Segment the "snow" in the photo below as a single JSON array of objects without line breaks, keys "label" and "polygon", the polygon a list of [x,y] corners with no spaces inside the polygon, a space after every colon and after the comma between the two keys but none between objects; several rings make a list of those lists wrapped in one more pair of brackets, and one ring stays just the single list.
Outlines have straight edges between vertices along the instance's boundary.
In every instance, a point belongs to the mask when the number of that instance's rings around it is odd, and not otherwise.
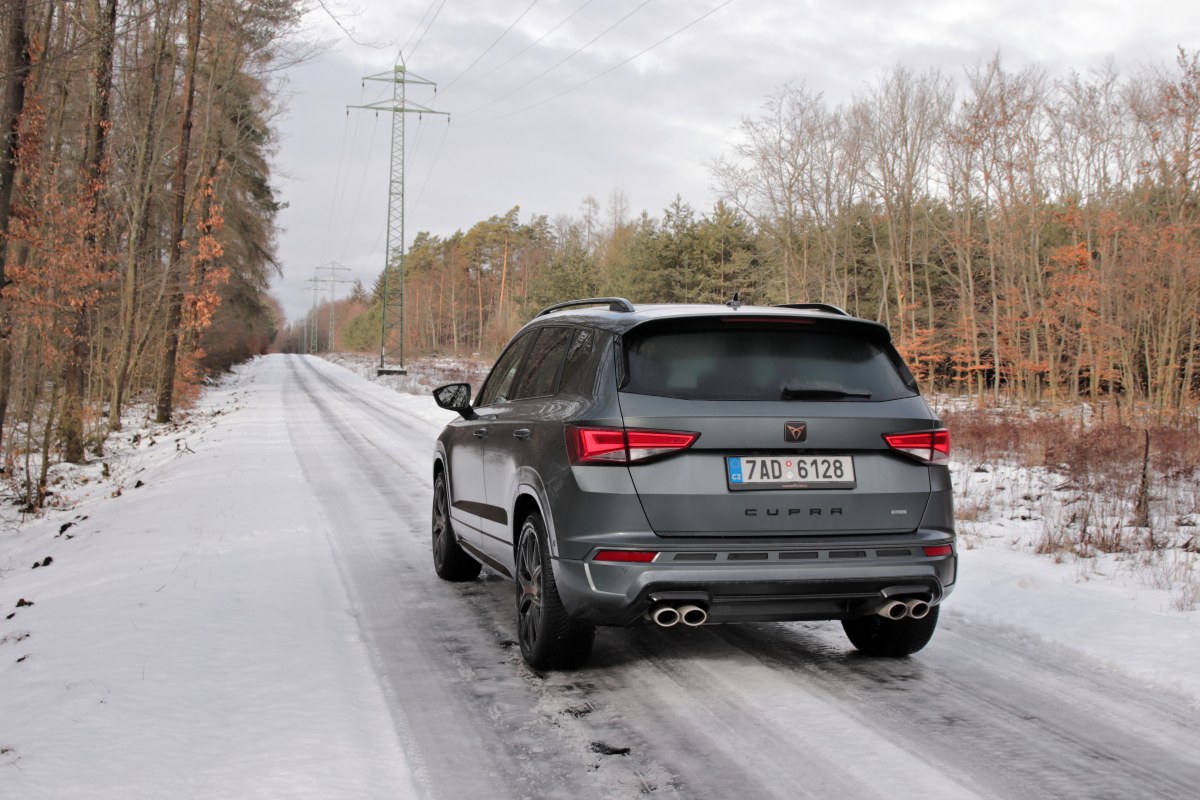
[{"label": "snow", "polygon": [[[409,737],[431,733],[396,715],[408,701],[382,673],[375,638],[339,559],[330,504],[321,502],[311,466],[298,458],[296,436],[318,443],[327,432],[286,411],[281,355],[256,359],[210,390],[186,420],[174,426],[140,426],[110,440],[107,477],[96,467],[58,471],[57,505],[40,519],[22,520],[6,505],[0,523],[0,796],[25,798],[302,797],[410,797],[431,795]],[[1046,647],[1098,670],[1175,693],[1194,706],[1200,701],[1198,611],[1180,609],[1180,588],[1155,588],[1143,566],[1115,556],[1057,560],[1032,551],[1054,509],[1045,502],[1024,512],[1017,495],[963,526],[960,580],[941,617],[949,635],[978,626],[998,629],[1015,641]],[[837,718],[830,697],[786,696],[791,680],[735,659],[735,648],[719,643],[706,647],[729,656],[702,663],[703,649],[665,674],[697,676],[679,685],[623,665],[596,669],[598,683],[631,677],[666,684],[658,697],[683,709],[692,684],[713,686],[711,707],[674,712],[703,724],[741,694],[757,703],[775,702],[762,737],[813,739],[805,720]],[[346,376],[356,393],[415,419],[428,442],[451,414],[437,408],[427,394],[407,394],[456,379],[452,363],[420,376],[385,376],[383,386]],[[956,467],[959,504],[982,506],[1002,486],[1014,493],[1054,478],[998,466],[984,476]],[[869,719],[830,724],[845,733],[814,744],[833,753],[869,736]],[[533,680],[522,665],[492,656],[484,652],[509,694]],[[429,450],[390,454],[415,481],[427,473]],[[539,706],[565,705],[576,685],[566,678],[551,680]],[[753,727],[729,718],[752,738],[730,744],[734,758],[755,759]],[[885,748],[880,769],[919,772]],[[479,603],[503,622],[504,612],[489,606],[492,582],[483,581]],[[343,365],[373,380],[369,360],[342,359]],[[629,639],[635,649],[645,637],[676,635],[650,629]],[[582,725],[571,716],[560,730],[564,736]],[[590,728],[569,736],[587,748]],[[319,361],[321,376],[341,369]],[[812,625],[799,625],[794,636],[804,639]],[[478,387],[477,370],[464,373]]]},{"label": "snow", "polygon": [[[254,391],[259,362],[243,368],[223,386],[209,392],[190,422],[177,430],[161,430],[119,455],[121,496],[112,499],[94,485],[74,508],[2,535],[0,608],[17,613],[0,628],[0,749],[0,794],[13,797],[389,797],[410,795],[411,778],[324,535],[325,523],[292,453],[277,397]],[[76,523],[60,537],[57,530],[68,520]],[[50,556],[50,566],[30,568]],[[15,608],[22,597],[35,605]]]},{"label": "snow", "polygon": [[1200,697],[1200,678],[1193,666],[1200,662],[1200,634],[1196,611],[1182,613],[1170,610],[1169,592],[1130,585],[1128,581],[1098,574],[1082,582],[1073,567],[1055,564],[1050,558],[1013,550],[1001,543],[992,542],[976,549],[960,551],[960,584],[947,603],[947,611],[993,625],[1010,627],[1015,634],[1063,646],[1098,666],[1117,671],[1158,687],[1184,694],[1195,704]]}]

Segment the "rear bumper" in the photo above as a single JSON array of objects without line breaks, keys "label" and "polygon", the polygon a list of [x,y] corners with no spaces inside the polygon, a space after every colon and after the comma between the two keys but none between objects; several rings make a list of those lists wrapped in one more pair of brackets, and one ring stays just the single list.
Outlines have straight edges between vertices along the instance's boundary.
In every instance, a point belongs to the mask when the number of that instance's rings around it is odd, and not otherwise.
[{"label": "rear bumper", "polygon": [[[737,551],[703,553],[707,560],[698,564],[695,551],[662,552],[653,564],[634,564],[558,559],[552,562],[558,591],[569,615],[603,625],[628,625],[640,622],[651,607],[660,603],[694,603],[707,608],[709,623],[731,622],[847,619],[867,613],[888,597],[921,597],[936,605],[952,592],[956,577],[957,555],[925,558],[920,547],[898,548],[892,543],[888,547],[838,547],[834,549]],[[906,548],[908,556],[895,555]]]}]

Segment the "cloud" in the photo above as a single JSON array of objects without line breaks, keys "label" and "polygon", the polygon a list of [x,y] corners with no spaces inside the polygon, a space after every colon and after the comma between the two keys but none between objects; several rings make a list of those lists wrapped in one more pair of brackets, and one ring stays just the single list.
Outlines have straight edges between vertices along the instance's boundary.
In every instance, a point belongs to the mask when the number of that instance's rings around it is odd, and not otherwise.
[{"label": "cloud", "polygon": [[[1093,0],[992,2],[860,0],[854,3],[737,0],[627,64],[595,78],[721,4],[721,0],[542,0],[538,3],[473,0],[397,3],[388,0],[329,0],[362,45],[354,44],[319,12],[312,17],[312,30],[339,40],[324,60],[291,70],[292,101],[276,166],[291,177],[280,181],[287,202],[279,248],[286,276],[274,287],[291,319],[301,316],[312,299],[304,284],[318,264],[336,259],[369,287],[382,267],[387,214],[390,115],[346,110],[346,105],[386,97],[387,84],[361,86],[361,77],[390,69],[401,46],[409,43],[408,69],[440,84],[439,93],[413,86],[410,99],[452,113],[448,128],[443,118],[408,116],[407,236],[423,229],[444,236],[520,204],[523,220],[534,214],[576,214],[585,195],[603,199],[622,187],[635,214],[644,209],[656,215],[678,194],[702,213],[715,202],[706,165],[728,147],[741,117],[757,113],[765,97],[788,81],[802,81],[832,104],[849,102],[897,64],[918,72],[935,67],[961,82],[963,70],[1000,52],[1008,68],[1038,63],[1055,76],[1099,66],[1111,56],[1124,71],[1173,59],[1177,44],[1200,42],[1200,6],[1183,2]],[[527,8],[527,15],[502,38],[501,34]]]}]

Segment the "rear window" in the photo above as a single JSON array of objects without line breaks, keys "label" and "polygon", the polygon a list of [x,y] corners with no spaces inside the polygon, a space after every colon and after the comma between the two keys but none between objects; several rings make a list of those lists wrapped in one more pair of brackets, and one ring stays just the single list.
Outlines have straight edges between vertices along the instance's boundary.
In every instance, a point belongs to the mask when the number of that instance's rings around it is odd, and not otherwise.
[{"label": "rear window", "polygon": [[732,400],[884,401],[917,395],[910,374],[890,345],[852,335],[792,327],[739,327],[735,328],[668,330],[627,337],[625,392],[685,399]]}]

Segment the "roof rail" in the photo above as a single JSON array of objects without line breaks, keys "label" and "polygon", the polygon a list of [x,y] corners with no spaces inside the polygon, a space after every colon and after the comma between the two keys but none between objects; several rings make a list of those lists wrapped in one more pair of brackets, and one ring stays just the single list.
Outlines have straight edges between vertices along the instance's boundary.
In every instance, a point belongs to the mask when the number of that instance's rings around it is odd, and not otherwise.
[{"label": "roof rail", "polygon": [[848,312],[841,308],[828,303],[792,303],[788,304],[776,304],[775,307],[788,308],[802,310],[818,311],[835,314],[843,316],[851,316]]},{"label": "roof rail", "polygon": [[555,311],[578,306],[608,304],[610,312],[631,313],[635,311],[633,304],[628,299],[617,297],[599,297],[569,301],[552,305],[545,308],[538,313],[539,317]]}]

